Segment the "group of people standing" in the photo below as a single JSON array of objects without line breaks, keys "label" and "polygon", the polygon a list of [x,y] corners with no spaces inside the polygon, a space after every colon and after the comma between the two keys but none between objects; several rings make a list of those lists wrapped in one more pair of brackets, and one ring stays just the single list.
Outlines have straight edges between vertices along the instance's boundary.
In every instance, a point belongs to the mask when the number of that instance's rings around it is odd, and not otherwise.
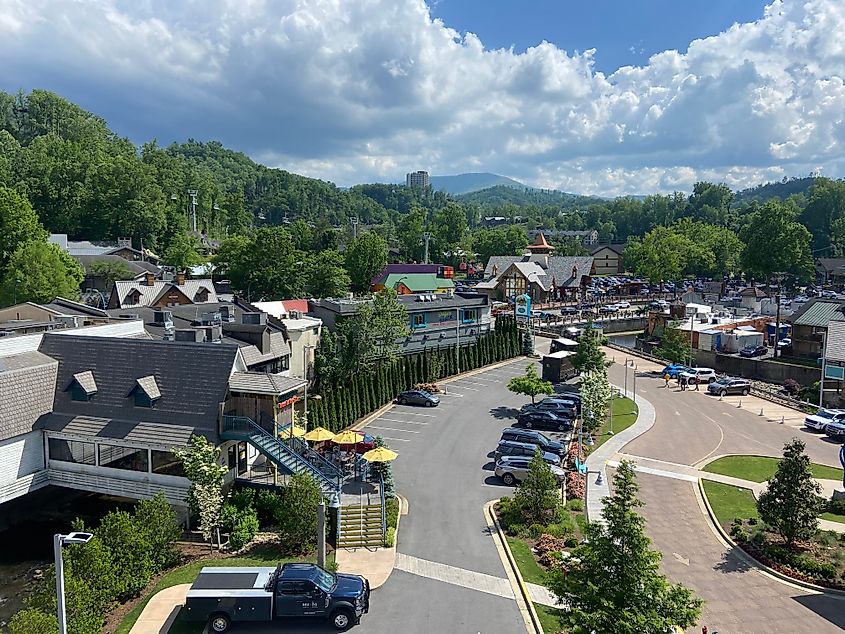
[{"label": "group of people standing", "polygon": [[[701,380],[697,374],[693,377],[688,377],[681,373],[678,373],[677,377],[677,381],[681,391],[685,391],[694,385],[694,391],[699,391],[699,387]],[[663,377],[667,388],[669,387],[670,376],[667,372]]]}]

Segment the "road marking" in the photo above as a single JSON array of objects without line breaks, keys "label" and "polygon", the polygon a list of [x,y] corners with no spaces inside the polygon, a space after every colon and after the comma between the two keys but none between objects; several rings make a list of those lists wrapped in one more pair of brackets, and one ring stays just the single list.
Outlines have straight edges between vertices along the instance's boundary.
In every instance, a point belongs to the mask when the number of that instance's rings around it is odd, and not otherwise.
[{"label": "road marking", "polygon": [[418,431],[414,431],[394,428],[378,426],[370,426],[371,429],[376,429],[390,431],[395,431],[405,433],[409,433],[418,434],[422,432]]},{"label": "road marking", "polygon": [[515,600],[511,585],[507,579],[493,576],[419,558],[396,552],[395,568],[415,575],[505,598]]},{"label": "road marking", "polygon": [[681,415],[680,412],[676,411],[674,412],[676,416],[680,416]]},{"label": "road marking", "polygon": [[412,412],[403,412],[405,411],[401,412],[405,415],[411,415],[416,416],[429,417],[436,418],[436,415],[431,414],[427,414]]},{"label": "road marking", "polygon": [[399,419],[383,418],[378,418],[377,422],[385,421],[390,422],[394,422],[406,424],[424,425],[428,425],[430,423],[428,422],[412,421],[408,421]]},{"label": "road marking", "polygon": [[381,436],[383,440],[397,441],[404,442],[409,442],[412,440],[408,439],[395,438],[391,437],[383,436],[379,434],[379,436]]},{"label": "road marking", "polygon": [[722,412],[722,414],[728,417],[733,417],[730,413],[726,412]]},{"label": "road marking", "polygon": [[461,394],[454,393],[448,392],[443,392],[445,393],[440,393],[439,396],[458,397],[462,397],[465,395]]},{"label": "road marking", "polygon": [[676,560],[684,565],[689,566],[691,561],[687,558],[682,557],[680,554],[673,552],[672,554],[673,556]]},{"label": "road marking", "polygon": [[[460,389],[464,389],[466,390],[479,392],[483,390],[481,390],[477,388],[472,388],[467,386],[463,384],[462,383],[459,387]],[[476,384],[479,385],[483,385],[481,384]]]},{"label": "road marking", "polygon": [[[492,383],[502,383],[502,380],[491,379],[487,379],[482,377],[476,376],[471,376],[473,377],[468,377],[470,378],[474,381],[486,381]],[[462,381],[462,379],[458,379],[458,381]]]}]

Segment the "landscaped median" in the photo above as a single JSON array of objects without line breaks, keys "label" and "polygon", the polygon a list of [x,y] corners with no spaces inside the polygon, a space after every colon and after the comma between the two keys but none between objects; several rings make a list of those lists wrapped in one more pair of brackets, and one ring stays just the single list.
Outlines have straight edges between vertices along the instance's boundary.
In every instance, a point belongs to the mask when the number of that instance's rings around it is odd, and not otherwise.
[{"label": "landscaped median", "polygon": [[[845,523],[845,506],[840,502],[829,502],[817,497],[813,490],[812,478],[831,479],[840,477],[840,470],[809,462],[803,454],[803,444],[796,442],[785,447],[785,459],[756,456],[728,456],[720,458],[702,468],[706,471],[755,483],[770,482],[770,490],[759,493],[760,503],[751,488],[702,479],[699,483],[705,503],[722,536],[779,576],[820,589],[845,590],[845,533],[815,529],[815,516]],[[792,491],[799,491],[795,500],[788,499]],[[795,525],[803,528],[793,535]],[[810,500],[802,509],[803,501]]]}]

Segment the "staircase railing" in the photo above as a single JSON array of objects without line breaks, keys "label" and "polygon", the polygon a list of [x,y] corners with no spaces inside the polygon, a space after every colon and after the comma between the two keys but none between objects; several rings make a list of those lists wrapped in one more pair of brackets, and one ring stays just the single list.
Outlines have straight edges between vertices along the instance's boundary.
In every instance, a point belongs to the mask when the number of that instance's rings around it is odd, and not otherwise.
[{"label": "staircase railing", "polygon": [[256,447],[272,454],[271,457],[287,468],[286,460],[291,461],[299,467],[302,472],[306,472],[310,475],[324,488],[334,492],[339,491],[341,487],[341,479],[326,476],[320,469],[277,438],[271,433],[246,416],[223,416],[223,432],[229,432],[238,434],[250,439],[256,436],[268,442],[270,449],[253,442]]},{"label": "staircase railing", "polygon": [[380,483],[379,483],[381,511],[381,516],[382,536],[386,537],[387,533],[386,532],[386,498],[385,494],[384,485],[383,475],[380,474]]},{"label": "staircase railing", "polygon": [[305,460],[307,460],[323,473],[327,478],[331,479],[342,480],[342,471],[335,465],[309,446],[306,441],[295,437],[290,438],[283,435],[279,439],[288,446]]}]

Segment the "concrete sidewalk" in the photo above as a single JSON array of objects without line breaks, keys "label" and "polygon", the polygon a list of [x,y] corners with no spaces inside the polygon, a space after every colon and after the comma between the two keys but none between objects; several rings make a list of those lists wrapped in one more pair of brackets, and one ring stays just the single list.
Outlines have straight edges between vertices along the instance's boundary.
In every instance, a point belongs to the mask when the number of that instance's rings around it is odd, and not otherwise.
[{"label": "concrete sidewalk", "polygon": [[128,634],[167,634],[172,624],[185,602],[187,592],[192,584],[180,584],[160,591],[151,598]]}]

